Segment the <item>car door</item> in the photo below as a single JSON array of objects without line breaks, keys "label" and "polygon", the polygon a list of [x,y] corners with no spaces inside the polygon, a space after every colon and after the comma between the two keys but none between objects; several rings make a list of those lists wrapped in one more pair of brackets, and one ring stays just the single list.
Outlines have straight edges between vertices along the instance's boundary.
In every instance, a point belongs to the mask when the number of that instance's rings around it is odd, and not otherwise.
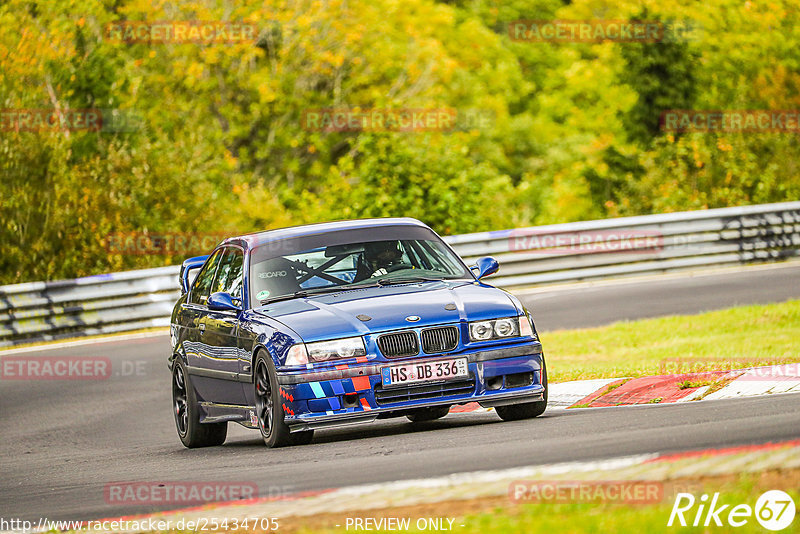
[{"label": "car door", "polygon": [[[198,393],[202,387],[202,397],[208,401],[223,404],[244,405],[244,392],[238,377],[240,370],[238,340],[239,318],[240,313],[228,310],[213,310],[207,309],[201,321],[201,345],[204,357],[197,365],[203,368],[203,378],[198,383]],[[242,248],[231,245],[224,247],[223,255],[208,293],[224,292],[229,293],[241,303],[242,295],[244,254]]]},{"label": "car door", "polygon": [[[211,255],[195,278],[190,288],[186,301],[181,307],[181,324],[184,329],[182,345],[183,351],[186,357],[187,369],[190,375],[194,375],[195,371],[201,368],[205,353],[202,343],[202,331],[205,327],[205,317],[208,310],[206,304],[214,278],[222,257],[222,250],[217,250]],[[199,376],[192,376],[191,380],[196,390],[198,385],[202,385],[202,381]],[[197,390],[201,401],[206,399]]]}]

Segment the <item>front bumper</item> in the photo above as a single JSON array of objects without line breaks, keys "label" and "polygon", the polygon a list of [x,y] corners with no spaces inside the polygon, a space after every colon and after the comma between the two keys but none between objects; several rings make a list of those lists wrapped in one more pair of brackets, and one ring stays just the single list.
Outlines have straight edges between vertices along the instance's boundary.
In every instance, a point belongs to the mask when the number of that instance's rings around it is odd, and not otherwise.
[{"label": "front bumper", "polygon": [[[413,409],[476,402],[485,407],[539,401],[543,400],[545,392],[542,377],[543,358],[541,344],[537,342],[525,342],[511,346],[431,356],[409,360],[339,366],[334,369],[312,372],[306,371],[278,373],[278,379],[286,423],[293,432],[310,429],[336,427],[373,421],[380,417],[402,415]],[[454,358],[467,358],[470,379],[421,383],[384,390],[381,381],[381,368],[421,360],[439,361]]]}]

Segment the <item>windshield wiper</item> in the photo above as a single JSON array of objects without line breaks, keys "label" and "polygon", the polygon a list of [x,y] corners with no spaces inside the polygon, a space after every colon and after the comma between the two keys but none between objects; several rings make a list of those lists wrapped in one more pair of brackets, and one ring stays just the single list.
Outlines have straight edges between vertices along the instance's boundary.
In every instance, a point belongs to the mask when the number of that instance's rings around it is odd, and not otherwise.
[{"label": "windshield wiper", "polygon": [[382,286],[386,286],[396,284],[400,284],[417,282],[438,281],[443,281],[443,278],[421,276],[415,277],[408,277],[396,278],[382,279],[377,281],[377,285]]},{"label": "windshield wiper", "polygon": [[306,291],[298,291],[293,293],[281,295],[261,300],[259,301],[262,306],[272,303],[285,300],[290,300],[295,298],[308,296]]},{"label": "windshield wiper", "polygon": [[279,295],[268,299],[260,300],[260,304],[263,306],[274,302],[306,297],[314,295],[339,292],[351,289],[360,289],[366,287],[375,287],[377,284],[348,284],[346,285],[321,287],[317,288],[311,288],[302,290],[292,293],[283,295]]},{"label": "windshield wiper", "polygon": [[443,278],[420,276],[408,277],[384,279],[377,280],[369,283],[362,282],[343,285],[304,289],[290,294],[280,295],[262,300],[260,300],[260,304],[264,306],[271,303],[322,294],[372,287],[382,287],[397,284],[420,282],[439,281],[443,281]]}]

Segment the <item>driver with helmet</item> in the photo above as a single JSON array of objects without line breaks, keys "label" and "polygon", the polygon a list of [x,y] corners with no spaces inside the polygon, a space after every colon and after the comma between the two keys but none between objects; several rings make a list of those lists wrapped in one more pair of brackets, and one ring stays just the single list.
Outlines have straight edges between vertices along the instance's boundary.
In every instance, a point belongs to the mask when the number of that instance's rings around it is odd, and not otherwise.
[{"label": "driver with helmet", "polygon": [[363,261],[359,265],[356,280],[361,280],[372,277],[380,276],[392,271],[394,267],[401,265],[402,251],[399,249],[397,241],[377,241],[373,242],[365,243],[364,249]]}]

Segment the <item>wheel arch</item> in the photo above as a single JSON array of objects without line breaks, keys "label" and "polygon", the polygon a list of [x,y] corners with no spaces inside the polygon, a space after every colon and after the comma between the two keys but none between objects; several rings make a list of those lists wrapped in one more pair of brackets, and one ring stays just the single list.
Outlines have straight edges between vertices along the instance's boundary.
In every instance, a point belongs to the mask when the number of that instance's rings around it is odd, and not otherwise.
[{"label": "wheel arch", "polygon": [[170,357],[168,361],[168,366],[171,372],[174,370],[175,362],[180,361],[186,368],[188,365],[188,360],[181,346],[179,350],[173,352]]},{"label": "wheel arch", "polygon": [[266,345],[259,343],[254,348],[253,352],[250,383],[254,383],[255,377],[255,365],[259,355],[264,354],[269,357],[272,361],[275,368],[277,370],[279,366],[279,361],[275,354]]}]

